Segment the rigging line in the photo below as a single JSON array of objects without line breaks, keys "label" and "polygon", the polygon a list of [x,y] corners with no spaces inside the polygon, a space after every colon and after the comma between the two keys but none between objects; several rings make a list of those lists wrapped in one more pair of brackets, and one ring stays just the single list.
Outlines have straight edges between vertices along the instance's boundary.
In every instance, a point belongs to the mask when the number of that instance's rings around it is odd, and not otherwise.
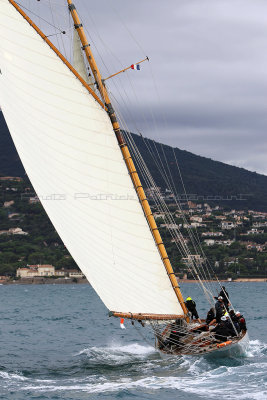
[{"label": "rigging line", "polygon": [[162,170],[165,176],[165,179],[167,183],[167,188],[170,188],[171,185],[170,184],[167,173],[166,172],[161,158],[157,147],[157,143],[153,140],[152,141],[153,143],[158,157],[159,161],[160,162],[162,166]]},{"label": "rigging line", "polygon": [[146,141],[142,135],[142,139],[144,143],[147,148],[150,155],[155,164],[163,179],[167,187],[168,187],[168,183],[164,174],[164,173],[161,168],[159,164],[157,159],[154,154],[149,143],[149,142],[148,138]]},{"label": "rigging line", "polygon": [[[145,178],[144,174],[142,174],[145,179],[146,182],[146,176]],[[139,160],[137,160],[138,162],[139,165]],[[141,171],[142,173],[142,168]],[[139,168],[140,168],[140,167],[139,166]]]},{"label": "rigging line", "polygon": [[[98,36],[105,48],[107,48],[114,57],[115,58],[118,60],[118,59],[107,45],[102,39],[98,32],[97,28],[96,31],[96,32]],[[132,88],[133,89],[133,87],[131,80],[128,74],[127,77],[127,78]],[[100,54],[100,56],[102,61],[106,69],[108,70],[108,68],[101,56]],[[136,98],[137,98],[135,91],[133,90],[133,93],[134,93]],[[155,118],[154,120],[154,124],[156,129],[157,129],[155,122]],[[126,93],[126,96],[128,99],[129,102],[129,98]],[[153,112],[152,114],[152,118],[154,118]],[[94,21],[92,19],[92,21],[94,25]],[[131,119],[134,121],[134,118]],[[86,28],[85,28],[87,32],[88,32]],[[90,34],[89,32],[89,35],[91,38]],[[118,86],[116,85],[115,85],[116,87]],[[94,44],[94,41],[93,42]]]},{"label": "rigging line", "polygon": [[132,321],[132,324],[135,329],[139,335],[143,340],[143,341],[149,345],[150,347],[151,345],[151,344],[141,332],[141,329],[138,329],[136,326],[135,321]]},{"label": "rigging line", "polygon": [[[174,199],[176,204],[178,208],[182,213],[181,205],[177,203],[177,199],[175,197]],[[168,186],[169,190],[171,190],[173,194],[174,192],[174,190],[173,192],[172,187],[168,179]],[[162,151],[164,155],[166,163],[167,164],[166,154],[165,154],[162,144],[161,145]],[[188,223],[183,212],[183,215],[184,223],[185,223],[189,224]],[[161,161],[161,158],[159,152],[157,152],[160,159]],[[171,173],[169,168],[169,173],[171,178],[172,178]],[[162,162],[162,164],[164,170],[164,166]],[[197,250],[194,245],[195,250],[197,251]],[[167,177],[167,172],[166,175]],[[156,148],[156,145],[155,146]],[[174,184],[173,185],[174,187]]]},{"label": "rigging line", "polygon": [[[108,50],[109,50],[110,54],[118,61],[121,66],[123,66],[123,65],[120,60],[112,51],[106,43],[104,42],[102,38],[99,34],[97,28],[96,30],[97,34],[104,47]],[[127,74],[125,75],[127,80],[137,101],[137,103],[140,103],[139,97],[137,95],[134,89],[134,87],[131,79],[129,74]],[[148,126],[148,121],[145,117],[144,110],[143,112],[143,107],[141,107],[143,120]],[[113,82],[114,86],[117,88],[118,92],[120,92],[119,88],[125,86],[118,82],[118,85]],[[131,103],[131,101],[124,88],[124,92],[129,103]],[[136,125],[135,120],[136,119],[132,118],[133,121],[135,126],[137,127],[137,131],[139,131],[138,127]],[[129,113],[129,108],[125,103],[125,106]],[[106,69],[108,70],[107,66],[105,64]],[[123,97],[120,94],[121,98]]]},{"label": "rigging line", "polygon": [[[171,179],[172,187],[170,189],[174,188],[173,189],[172,192],[176,195],[175,202],[177,205],[178,207],[179,205],[182,212],[182,209],[180,204],[180,202],[178,206],[177,201],[178,194],[176,190],[174,182],[171,171],[168,164],[165,151],[164,151],[162,143],[161,145],[162,153],[163,153],[166,165],[167,165],[168,171]],[[199,252],[198,247],[195,242],[195,240],[193,232],[190,238],[195,249],[197,253]],[[190,225],[187,226],[190,227]]]},{"label": "rigging line", "polygon": [[[172,148],[174,157],[176,164],[177,168],[180,178],[181,181],[188,206],[188,208],[190,208],[189,205],[188,195],[187,194],[184,182],[179,165],[176,155],[175,150],[176,149]],[[206,257],[201,244],[197,229],[195,230],[196,236],[196,237],[198,244],[198,248],[199,248],[201,252],[204,257],[205,258],[206,258],[208,263],[209,263],[207,258]],[[183,213],[182,207],[181,210]]]},{"label": "rigging line", "polygon": [[206,277],[205,276],[205,278],[206,278]]},{"label": "rigging line", "polygon": [[[183,237],[180,237],[180,240],[179,239],[178,244],[176,241],[176,245],[177,247],[179,243],[182,244],[183,242],[181,239]],[[182,247],[180,250],[181,255],[182,253],[183,255],[183,250],[187,251],[186,250],[186,248],[183,249]],[[172,237],[173,237],[173,232],[170,228],[169,231]],[[197,276],[198,280],[200,280],[198,274]],[[185,247],[185,243],[183,245],[183,247]],[[156,200],[155,198],[154,200]]]},{"label": "rigging line", "polygon": [[120,21],[126,30],[129,34],[130,36],[136,44],[139,49],[140,49],[144,56],[146,56],[144,49],[142,47],[135,37],[124,22],[123,18],[122,18],[117,10],[110,2],[108,2],[110,6],[113,10],[113,11],[118,17]]},{"label": "rigging line", "polygon": [[[166,209],[164,210],[166,222],[174,223],[174,221],[169,214],[169,210]],[[177,235],[178,243],[178,244],[182,242],[183,240],[183,239],[180,233],[178,237]],[[175,235],[175,230],[173,233],[173,231],[170,227],[170,232],[173,238]],[[153,186],[153,182],[151,182],[153,178],[151,179],[150,177],[150,185],[152,184]],[[157,204],[156,198],[157,197],[153,196],[154,198],[154,200]],[[186,249],[183,250],[186,252]],[[182,253],[183,255],[183,251],[181,251]],[[161,209],[163,210],[162,206]],[[168,220],[169,218],[169,222]],[[153,195],[153,192],[152,193]]]},{"label": "rigging line", "polygon": [[[190,229],[190,231],[188,231],[188,233],[194,248],[197,254],[198,253],[199,253],[198,247],[195,242],[195,239],[193,235],[193,233]],[[164,150],[163,150],[166,162],[167,164],[166,156]],[[176,205],[177,204],[178,208],[180,208],[178,203],[177,202],[175,198]],[[208,276],[204,276],[205,280],[209,281],[208,280],[207,277]],[[212,288],[210,287],[211,292],[212,291]],[[207,291],[207,288],[205,288],[205,291]],[[209,277],[211,278],[210,275],[209,273]],[[210,286],[208,281],[207,283]],[[184,219],[185,217],[183,213]],[[186,221],[187,223],[186,219],[184,222]],[[171,177],[171,172],[170,175]],[[210,294],[210,291],[208,291],[209,292]],[[203,254],[203,251],[202,252]]]},{"label": "rigging line", "polygon": [[[146,185],[147,183],[147,176],[145,176],[149,174],[145,174],[143,170],[142,165],[140,165],[139,160],[140,159],[135,160],[138,162],[138,165],[144,179],[145,179]],[[183,253],[183,249],[181,247],[180,252]],[[154,199],[157,204],[156,198],[154,198]],[[133,148],[133,153],[135,153],[135,151]]]},{"label": "rigging line", "polygon": [[72,64],[73,66],[73,53],[72,49],[73,43],[73,31],[72,24],[71,22],[72,18],[70,13],[68,13],[68,24],[70,31],[71,35],[70,33],[69,49],[70,55],[69,57],[70,61]]},{"label": "rigging line", "polygon": [[[51,1],[49,0],[49,3],[52,16],[53,24],[55,25],[54,17],[52,9]],[[58,35],[56,38],[57,40],[58,50],[60,48]],[[56,33],[56,29],[55,27],[55,31]]]},{"label": "rigging line", "polygon": [[[165,161],[172,181],[173,182],[173,179],[170,171],[169,168],[166,158],[166,155],[163,148],[162,143],[161,145],[163,154],[164,154]],[[155,81],[152,70],[151,69],[151,65],[150,67],[151,73],[155,88],[156,92],[159,98],[159,96],[158,91],[156,86]],[[160,159],[161,163],[163,167],[164,170],[163,162],[162,164],[161,157]],[[172,187],[169,182],[169,186],[171,190]],[[164,117],[165,124],[166,126],[166,120]],[[174,190],[175,188],[174,182],[173,184]],[[167,173],[166,172],[166,177],[167,177]],[[168,181],[170,180],[167,178]]]},{"label": "rigging line", "polygon": [[[203,288],[204,292],[207,292],[207,290],[203,285]],[[197,273],[197,276],[200,281],[199,273]],[[181,242],[181,237],[179,239]],[[194,267],[195,273],[196,271]],[[183,253],[183,252],[182,251],[182,253]]]},{"label": "rigging line", "polygon": [[32,14],[45,22],[49,25],[58,30],[62,33],[62,30],[56,26],[52,24],[45,19],[43,18],[39,15],[35,13],[28,8],[18,2],[15,3],[22,8],[24,8],[24,9]]},{"label": "rigging line", "polygon": [[[51,2],[49,2],[50,6],[50,8],[52,15],[53,23],[55,24],[57,21],[57,16],[55,12],[54,14],[53,8],[51,4]],[[63,53],[67,59],[67,54],[63,38],[63,36],[61,36],[60,35],[59,40],[61,40],[62,47],[63,51]],[[67,6],[66,4],[66,8],[67,10]],[[62,13],[60,16],[62,17]],[[67,33],[64,31],[63,31],[63,32]]]},{"label": "rigging line", "polygon": [[[183,328],[175,323],[165,323],[165,328],[162,333],[162,328],[163,327],[159,327],[156,323],[151,321],[151,326],[158,340],[162,342],[165,336],[169,341],[169,343],[176,345],[181,346],[188,351],[197,352],[199,348],[203,346],[203,344],[208,344],[211,340],[216,343],[216,340],[211,332],[206,332],[206,336],[201,336],[198,334],[189,330],[187,328]],[[170,338],[170,331],[174,330],[184,335],[192,335],[194,336],[191,342],[189,343],[182,342],[178,339]],[[198,340],[200,339],[202,340],[194,344],[194,340]],[[166,334],[163,334],[164,330]]]},{"label": "rigging line", "polygon": [[[208,292],[211,296],[211,293],[204,285],[202,289],[204,290],[204,292],[208,294]],[[199,280],[200,279],[201,279],[199,275],[199,271],[197,274]],[[202,278],[204,278],[204,279],[208,281],[207,277],[206,276]],[[178,239],[181,241],[181,238]],[[209,302],[210,302],[210,301],[208,298]],[[203,270],[203,265],[202,268]],[[205,270],[204,273],[205,275]]]},{"label": "rigging line", "polygon": [[[98,49],[98,45],[97,47],[96,44],[90,32],[87,27],[87,24],[84,24],[84,21],[81,15],[79,13],[79,17],[83,25],[84,29],[88,36],[90,40],[90,41],[93,45],[97,54],[101,61],[107,72],[107,73],[111,73],[110,72],[109,68],[104,59],[102,55]],[[102,43],[105,49],[106,46],[107,47],[101,37],[96,27],[94,20],[91,16],[92,12],[92,10],[89,10],[89,8],[88,3],[87,5],[85,1],[85,6],[88,11],[86,14],[89,18],[91,22],[92,25],[94,25],[94,28],[97,35]]]},{"label": "rigging line", "polygon": [[[139,132],[139,128],[138,127],[131,111],[131,108],[128,106],[131,102],[126,90],[125,91],[124,85],[117,85],[117,83],[114,83],[114,85],[118,91],[118,92],[126,110],[129,114],[137,131],[138,132]],[[127,77],[133,93],[137,101],[137,103],[141,103],[140,102],[138,99],[138,97],[135,91],[131,80],[128,74]],[[141,107],[142,112],[142,116],[145,123],[148,124],[148,120],[146,120],[145,115],[143,109],[143,107]],[[121,91],[121,87],[123,91],[126,99],[127,99],[127,104],[120,92]],[[113,94],[113,97],[118,104],[119,106],[119,103],[115,96]],[[127,128],[128,131],[130,132],[131,131]]]},{"label": "rigging line", "polygon": [[166,155],[164,153],[165,157],[166,159]]}]

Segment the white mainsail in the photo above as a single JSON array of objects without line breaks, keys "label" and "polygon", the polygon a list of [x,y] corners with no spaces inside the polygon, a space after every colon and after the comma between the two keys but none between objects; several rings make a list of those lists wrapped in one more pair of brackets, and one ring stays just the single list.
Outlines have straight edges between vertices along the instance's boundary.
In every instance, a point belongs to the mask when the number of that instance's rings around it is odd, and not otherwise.
[{"label": "white mainsail", "polygon": [[7,0],[0,0],[0,59],[1,63],[0,86],[0,104],[13,139],[27,173],[47,213],[66,246],[79,266],[109,310],[137,313],[183,314],[166,272],[142,210],[122,156],[108,116],[80,82],[47,44]]}]

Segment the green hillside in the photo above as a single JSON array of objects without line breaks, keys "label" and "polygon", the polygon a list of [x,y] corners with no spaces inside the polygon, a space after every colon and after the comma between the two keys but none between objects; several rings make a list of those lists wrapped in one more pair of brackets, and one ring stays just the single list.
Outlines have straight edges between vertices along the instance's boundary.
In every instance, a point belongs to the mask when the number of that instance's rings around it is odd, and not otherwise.
[{"label": "green hillside", "polygon": [[9,176],[19,176],[24,177],[25,172],[9,132],[5,121],[2,113],[0,110],[0,175]]},{"label": "green hillside", "polygon": [[158,168],[154,160],[155,155],[160,158],[160,162],[166,172],[170,171],[178,195],[184,198],[184,191],[176,161],[177,159],[187,193],[193,202],[206,202],[213,205],[217,204],[225,207],[241,209],[252,209],[256,210],[267,211],[267,176],[262,175],[220,162],[193,154],[187,151],[161,144],[139,136],[133,135],[136,144],[148,166],[150,171],[158,186],[165,188],[166,185],[162,176],[158,172]]},{"label": "green hillside", "polygon": [[[252,209],[256,210],[267,211],[267,177],[244,169],[232,166],[226,164],[193,154],[189,152],[175,148],[175,154],[178,161],[186,189],[192,201],[209,202],[207,203],[222,205],[226,207],[241,209]],[[157,167],[150,154],[151,151],[155,156],[159,154],[165,170],[170,170],[178,194],[183,196],[183,190],[172,147],[154,142],[136,135],[132,135],[157,184],[165,191],[166,185],[158,171]],[[0,113],[0,175],[21,176],[23,177],[25,173],[1,112]]]}]

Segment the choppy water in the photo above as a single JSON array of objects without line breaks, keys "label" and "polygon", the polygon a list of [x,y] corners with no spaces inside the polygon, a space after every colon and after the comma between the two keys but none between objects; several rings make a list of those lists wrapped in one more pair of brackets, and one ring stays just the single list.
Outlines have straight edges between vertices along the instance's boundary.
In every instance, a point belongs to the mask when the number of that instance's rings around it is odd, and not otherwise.
[{"label": "choppy water", "polygon": [[[229,283],[227,288],[234,303],[247,317],[250,339],[250,345],[247,353],[244,357],[228,359],[212,359],[185,357],[180,358],[174,357],[163,358],[155,349],[140,337],[138,331],[128,323],[126,331],[120,329],[118,320],[107,318],[107,311],[90,286],[81,285],[0,286],[0,310],[1,314],[0,337],[0,398],[9,400],[54,399],[74,400],[95,399],[151,399],[155,400],[178,399],[244,399],[267,400],[267,305],[266,283]],[[183,291],[197,300],[199,312],[204,317],[206,310],[197,286],[193,284],[184,284]]]}]

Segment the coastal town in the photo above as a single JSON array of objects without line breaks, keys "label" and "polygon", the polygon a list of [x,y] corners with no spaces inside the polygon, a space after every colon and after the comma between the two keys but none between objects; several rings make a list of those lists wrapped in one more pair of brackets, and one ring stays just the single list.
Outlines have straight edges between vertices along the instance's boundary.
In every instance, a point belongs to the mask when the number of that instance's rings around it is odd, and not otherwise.
[{"label": "coastal town", "polygon": [[[172,223],[166,222],[164,212],[159,212],[153,201],[153,194],[152,189],[146,189],[146,193],[152,204],[152,210],[172,263],[176,276],[180,279],[191,279],[189,260],[182,257],[179,253],[172,233],[177,231],[182,234],[194,257],[199,257],[199,263],[206,256],[219,278],[225,280],[255,279],[266,280],[267,274],[267,213],[248,209],[244,206],[237,208],[231,208],[231,202],[226,206],[214,201],[197,201],[180,199],[178,204],[172,193],[165,189],[158,187],[157,189],[168,206],[172,214]],[[0,214],[1,218],[0,235],[0,279],[2,283],[23,281],[34,282],[46,278],[67,281],[71,280],[78,281],[85,279],[50,222],[40,202],[29,182],[19,177],[0,177]],[[205,256],[194,254],[191,247],[188,232],[196,232]]]}]

